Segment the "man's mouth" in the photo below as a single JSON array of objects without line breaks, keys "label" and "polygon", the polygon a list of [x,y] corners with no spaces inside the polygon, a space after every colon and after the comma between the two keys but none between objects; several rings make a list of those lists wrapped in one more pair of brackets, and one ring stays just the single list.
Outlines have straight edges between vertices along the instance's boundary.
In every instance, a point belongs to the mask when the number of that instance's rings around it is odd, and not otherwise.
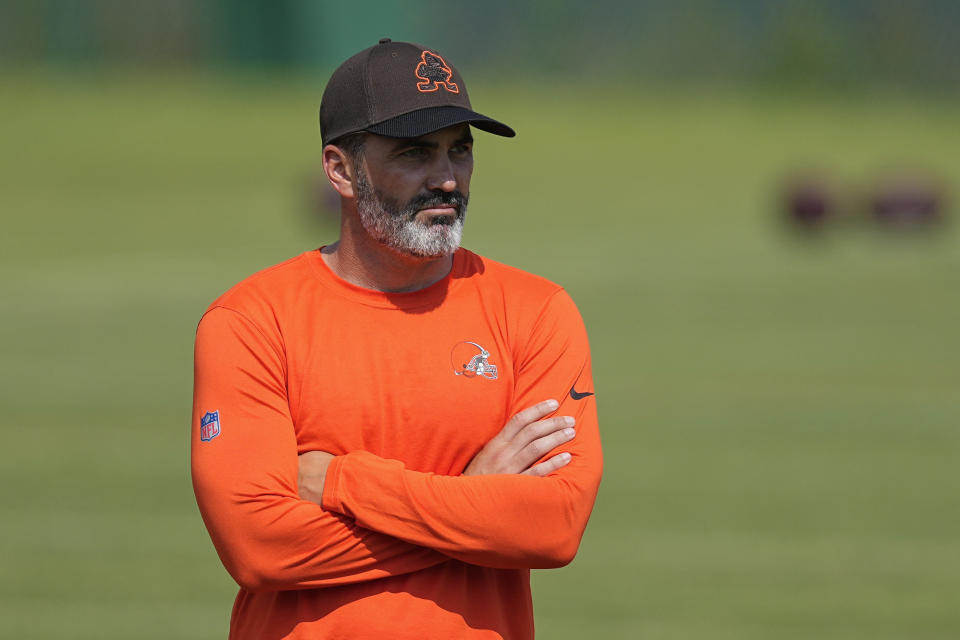
[{"label": "man's mouth", "polygon": [[420,209],[419,213],[422,213],[433,216],[455,216],[459,209],[453,205],[443,205],[441,206],[431,206],[426,208]]},{"label": "man's mouth", "polygon": [[414,212],[411,218],[420,219],[421,223],[432,225],[439,224],[452,224],[457,220],[462,218],[467,204],[467,198],[457,192],[441,195],[433,194],[415,199],[408,204],[409,210]]}]

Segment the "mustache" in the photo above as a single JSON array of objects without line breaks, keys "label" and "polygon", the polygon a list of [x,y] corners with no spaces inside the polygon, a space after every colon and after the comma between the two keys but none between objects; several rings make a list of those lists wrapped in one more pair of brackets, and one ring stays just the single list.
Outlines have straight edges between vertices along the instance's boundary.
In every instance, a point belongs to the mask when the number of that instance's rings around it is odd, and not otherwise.
[{"label": "mustache", "polygon": [[455,190],[450,192],[432,193],[421,194],[412,199],[407,206],[407,210],[412,212],[414,216],[420,210],[425,208],[446,207],[455,207],[459,216],[467,205],[469,198],[459,191]]}]

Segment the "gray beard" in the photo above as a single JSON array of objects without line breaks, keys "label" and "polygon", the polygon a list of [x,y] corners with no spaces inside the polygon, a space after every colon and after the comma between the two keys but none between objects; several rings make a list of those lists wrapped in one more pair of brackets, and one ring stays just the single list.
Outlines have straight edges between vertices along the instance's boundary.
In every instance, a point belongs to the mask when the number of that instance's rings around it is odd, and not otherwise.
[{"label": "gray beard", "polygon": [[425,224],[415,219],[422,205],[410,203],[402,207],[396,202],[377,193],[371,186],[363,169],[357,166],[357,186],[356,203],[361,223],[370,236],[385,246],[403,255],[425,258],[441,257],[454,253],[461,243],[466,212],[466,202],[459,206],[457,216],[435,218],[431,224]]}]

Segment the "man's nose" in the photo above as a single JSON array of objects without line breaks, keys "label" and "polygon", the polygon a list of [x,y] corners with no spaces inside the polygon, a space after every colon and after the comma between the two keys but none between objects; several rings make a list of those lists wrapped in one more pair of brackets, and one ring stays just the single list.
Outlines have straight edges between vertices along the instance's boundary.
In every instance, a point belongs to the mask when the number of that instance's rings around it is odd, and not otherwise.
[{"label": "man's nose", "polygon": [[441,158],[435,165],[428,180],[427,187],[431,190],[441,190],[445,192],[451,192],[457,189],[457,182],[456,177],[453,171],[452,163],[446,158]]}]

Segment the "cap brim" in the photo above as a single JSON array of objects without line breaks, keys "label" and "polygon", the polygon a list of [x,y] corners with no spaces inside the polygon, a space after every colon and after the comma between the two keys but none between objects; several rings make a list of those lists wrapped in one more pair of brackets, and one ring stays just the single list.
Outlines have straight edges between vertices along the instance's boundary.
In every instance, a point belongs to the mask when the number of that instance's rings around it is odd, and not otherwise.
[{"label": "cap brim", "polygon": [[441,106],[421,109],[392,118],[365,128],[366,131],[383,136],[401,138],[413,138],[422,136],[456,124],[467,123],[479,129],[499,136],[512,137],[516,135],[515,131],[507,125],[466,108],[453,106]]}]

